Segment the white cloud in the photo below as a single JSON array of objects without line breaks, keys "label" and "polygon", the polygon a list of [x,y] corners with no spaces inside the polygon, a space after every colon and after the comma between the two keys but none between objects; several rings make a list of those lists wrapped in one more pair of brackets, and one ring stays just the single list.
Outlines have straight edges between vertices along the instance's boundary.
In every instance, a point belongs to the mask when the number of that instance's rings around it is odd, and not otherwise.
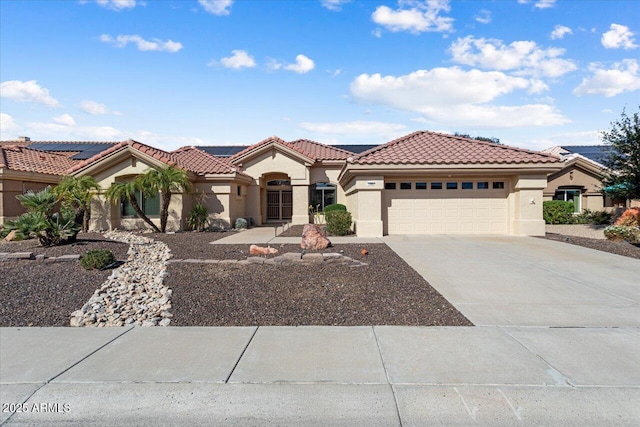
[{"label": "white cloud", "polygon": [[572,34],[572,30],[569,27],[561,25],[556,25],[553,30],[550,34],[550,38],[554,40],[559,39],[563,39],[565,35],[570,34]]},{"label": "white cloud", "polygon": [[[82,100],[80,109],[84,112],[93,115],[105,115],[111,113],[107,107],[103,104],[94,101],[88,100]],[[114,112],[115,115],[119,115],[120,113]]]},{"label": "white cloud", "polygon": [[[11,132],[16,131],[19,127],[15,121],[13,117],[8,114],[4,113],[0,113],[0,133]],[[4,140],[5,139],[10,139],[0,134],[0,139]]]},{"label": "white cloud", "polygon": [[136,0],[96,0],[97,4],[105,8],[116,11],[121,11],[121,10],[134,8],[136,5]]},{"label": "white cloud", "polygon": [[402,131],[406,128],[404,124],[389,123],[373,121],[353,121],[349,122],[327,122],[321,123],[303,122],[298,125],[303,129],[311,132],[315,132],[324,134],[343,135],[366,135],[393,134]]},{"label": "white cloud", "polygon": [[400,77],[362,74],[353,81],[350,88],[351,94],[356,100],[419,113],[429,120],[445,123],[471,125],[479,127],[509,127],[555,125],[568,121],[550,105],[536,104],[517,106],[496,106],[487,104],[497,98],[517,90],[526,90],[537,92],[540,88],[540,81],[511,76],[498,71],[463,70],[455,67],[416,71]]},{"label": "white cloud", "polygon": [[573,90],[574,95],[602,95],[606,97],[611,97],[627,91],[632,91],[640,89],[640,65],[636,59],[626,59],[621,62],[614,63],[610,69],[604,69],[601,64],[591,64],[592,76],[583,79],[580,85]]},{"label": "white cloud", "polygon": [[71,115],[68,114],[64,114],[54,118],[53,117],[53,121],[58,124],[65,126],[75,126],[75,121]]},{"label": "white cloud", "polygon": [[13,80],[0,83],[0,97],[20,102],[33,102],[42,104],[53,107],[60,106],[59,102],[49,94],[49,90],[40,86],[36,80],[24,81]]},{"label": "white cloud", "polygon": [[377,38],[381,38],[382,36],[382,30],[379,28],[377,28],[372,31],[372,35]]},{"label": "white cloud", "polygon": [[334,11],[340,11],[342,7],[343,4],[348,3],[352,0],[319,0],[321,1],[321,5],[327,9]]},{"label": "white cloud", "polygon": [[417,34],[423,32],[452,32],[454,19],[450,17],[441,16],[441,12],[450,12],[449,0],[399,0],[399,9],[393,10],[386,6],[378,6],[372,15],[372,21],[394,32],[407,31]]},{"label": "white cloud", "polygon": [[477,15],[475,16],[475,20],[480,23],[485,24],[489,24],[491,21],[491,13],[489,10],[485,9],[481,9]]},{"label": "white cloud", "polygon": [[237,69],[246,68],[252,68],[256,66],[255,60],[244,50],[232,50],[232,56],[228,57],[223,57],[220,61],[224,67],[229,68]]},{"label": "white cloud", "polygon": [[110,141],[121,140],[127,138],[121,131],[109,126],[98,126],[94,127],[82,126],[69,126],[56,123],[32,122],[27,125],[27,133],[31,136],[33,140],[37,139],[50,140],[93,140]]},{"label": "white cloud", "polygon": [[[557,0],[538,0],[534,2],[534,6],[537,8],[542,9],[550,8],[554,6],[556,1]],[[523,4],[527,4],[531,2],[531,0],[518,0],[518,3]]]},{"label": "white cloud", "polygon": [[613,23],[610,27],[610,30],[602,34],[601,42],[604,47],[608,49],[615,49],[622,48],[627,50],[636,48],[639,46],[635,44],[634,33],[628,27],[623,25]]},{"label": "white cloud", "polygon": [[296,63],[285,65],[276,60],[270,58],[268,64],[267,62],[267,67],[272,70],[276,70],[283,69],[296,72],[300,74],[304,74],[314,69],[315,65],[314,61],[304,55],[300,54],[296,56]]},{"label": "white cloud", "polygon": [[198,0],[199,4],[202,6],[205,11],[214,15],[222,16],[230,14],[230,10],[235,0]]},{"label": "white cloud", "polygon": [[172,53],[175,53],[181,50],[183,46],[181,43],[170,40],[164,41],[157,39],[150,41],[144,39],[138,35],[117,35],[115,38],[108,34],[103,34],[98,38],[101,42],[113,44],[120,49],[126,47],[128,43],[133,43],[137,45],[138,50],[143,51],[164,51]]},{"label": "white cloud", "polygon": [[571,61],[559,57],[565,53],[565,49],[555,48],[542,49],[534,41],[516,41],[506,46],[501,40],[494,39],[476,38],[470,36],[459,39],[452,44],[449,50],[452,55],[452,60],[457,63],[489,69],[502,70],[513,70],[522,75],[532,75],[552,77],[557,77],[575,70],[577,66]]}]

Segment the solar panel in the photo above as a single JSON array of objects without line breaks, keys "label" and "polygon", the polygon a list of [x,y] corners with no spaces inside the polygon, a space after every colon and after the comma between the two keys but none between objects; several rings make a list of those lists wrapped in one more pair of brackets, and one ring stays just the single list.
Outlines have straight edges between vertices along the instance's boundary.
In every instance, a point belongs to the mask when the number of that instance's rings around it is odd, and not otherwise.
[{"label": "solar panel", "polygon": [[199,146],[195,148],[197,148],[208,153],[217,157],[230,157],[248,147],[246,146]]}]

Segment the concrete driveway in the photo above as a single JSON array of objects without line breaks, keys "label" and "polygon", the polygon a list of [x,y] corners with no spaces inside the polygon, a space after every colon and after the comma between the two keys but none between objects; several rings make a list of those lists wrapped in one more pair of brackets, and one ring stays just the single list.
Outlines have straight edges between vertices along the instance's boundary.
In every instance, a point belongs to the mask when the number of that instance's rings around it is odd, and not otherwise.
[{"label": "concrete driveway", "polygon": [[511,326],[596,327],[640,327],[640,260],[615,255],[564,243],[529,237],[499,236],[439,236],[387,236],[382,239],[459,310],[476,325]]}]

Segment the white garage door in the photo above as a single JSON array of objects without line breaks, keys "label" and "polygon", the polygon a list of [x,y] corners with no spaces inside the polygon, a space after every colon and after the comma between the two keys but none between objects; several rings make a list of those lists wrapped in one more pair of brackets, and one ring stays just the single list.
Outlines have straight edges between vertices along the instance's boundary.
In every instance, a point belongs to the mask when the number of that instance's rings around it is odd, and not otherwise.
[{"label": "white garage door", "polygon": [[384,220],[386,234],[508,234],[508,210],[505,180],[468,180],[448,178],[447,180],[411,180],[386,182],[384,194],[386,214]]}]

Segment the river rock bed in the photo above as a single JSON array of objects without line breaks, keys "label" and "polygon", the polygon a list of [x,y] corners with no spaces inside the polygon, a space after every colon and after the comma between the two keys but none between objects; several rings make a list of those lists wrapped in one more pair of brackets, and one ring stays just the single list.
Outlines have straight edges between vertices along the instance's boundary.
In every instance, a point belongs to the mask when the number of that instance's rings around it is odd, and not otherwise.
[{"label": "river rock bed", "polygon": [[93,326],[98,327],[132,325],[145,326],[169,326],[173,315],[170,311],[172,290],[163,284],[167,271],[167,262],[171,257],[171,252],[164,243],[132,233],[120,232],[109,232],[104,236],[113,240],[130,244],[125,264],[115,270],[102,285],[82,307],[71,314],[70,326]]}]

